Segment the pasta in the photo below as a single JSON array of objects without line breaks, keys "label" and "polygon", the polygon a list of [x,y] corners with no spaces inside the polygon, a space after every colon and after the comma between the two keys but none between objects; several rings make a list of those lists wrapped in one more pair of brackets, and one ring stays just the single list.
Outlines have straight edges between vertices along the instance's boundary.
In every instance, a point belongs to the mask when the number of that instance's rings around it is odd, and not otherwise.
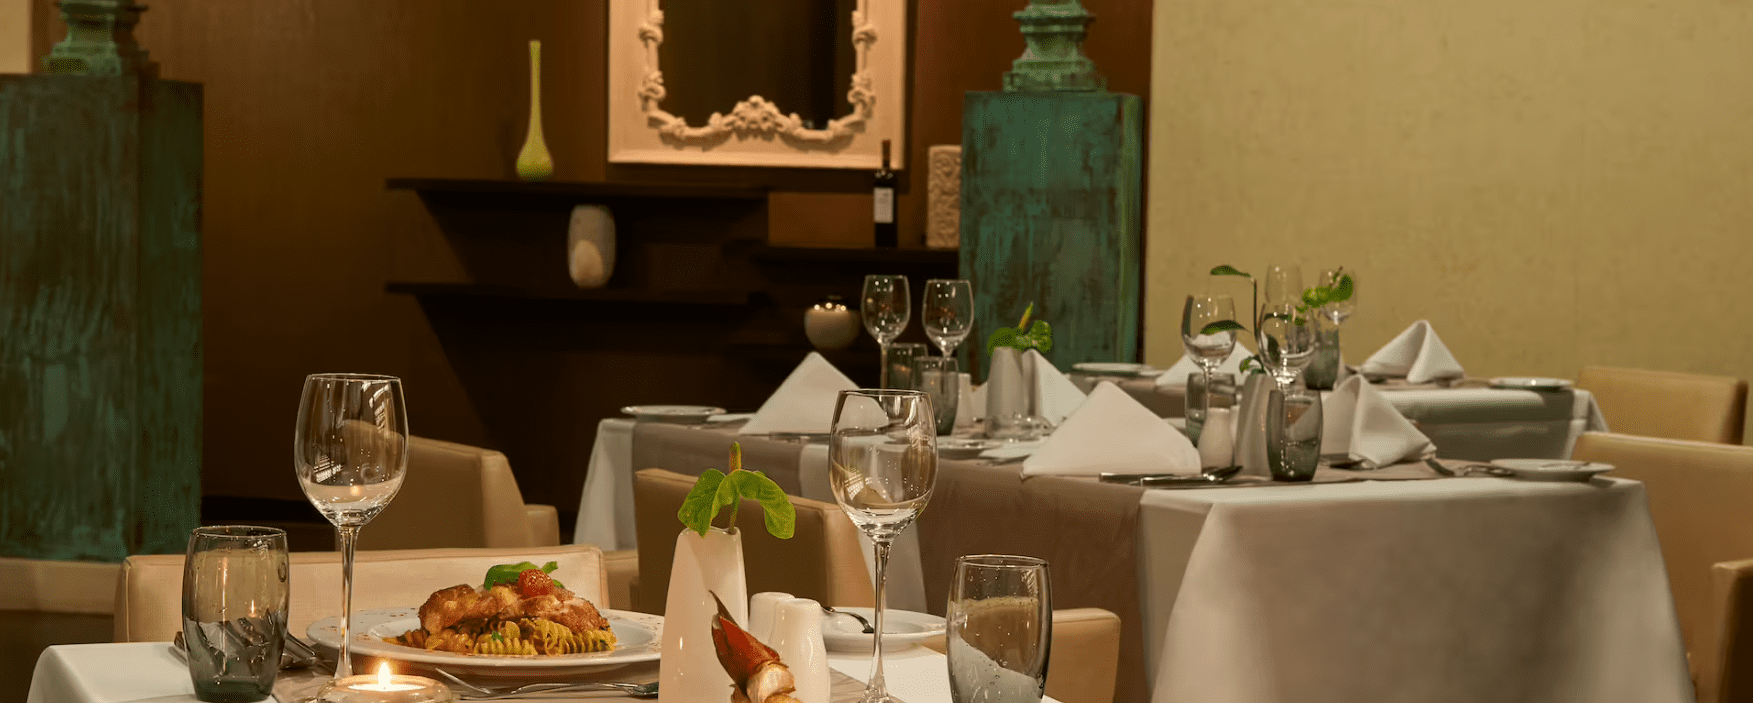
[{"label": "pasta", "polygon": [[578,597],[547,576],[558,566],[552,562],[539,569],[529,563],[497,566],[489,570],[486,584],[481,589],[465,584],[435,591],[418,611],[420,626],[396,636],[383,638],[389,643],[426,650],[495,656],[531,656],[588,653],[613,650],[617,642],[606,618],[587,600]]},{"label": "pasta", "polygon": [[485,623],[459,624],[459,628],[448,628],[432,634],[417,628],[395,637],[384,637],[386,642],[425,650],[503,656],[577,654],[612,650],[617,642],[612,630],[606,629],[575,632],[563,625],[546,619],[524,618],[517,621],[501,620],[489,625]]}]

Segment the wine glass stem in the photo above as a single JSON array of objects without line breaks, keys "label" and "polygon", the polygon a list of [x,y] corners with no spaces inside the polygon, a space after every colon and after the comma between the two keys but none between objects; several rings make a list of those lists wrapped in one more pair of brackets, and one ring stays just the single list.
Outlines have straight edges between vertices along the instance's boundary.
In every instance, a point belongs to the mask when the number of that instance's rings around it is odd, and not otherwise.
[{"label": "wine glass stem", "polygon": [[885,389],[890,387],[889,384],[890,377],[889,370],[889,343],[885,342],[880,344],[881,353],[879,387]]},{"label": "wine glass stem", "polygon": [[334,677],[337,680],[351,676],[350,641],[351,601],[354,563],[359,526],[337,526],[337,536],[342,557],[342,617],[340,623],[340,645]]},{"label": "wine glass stem", "polygon": [[874,606],[873,611],[873,648],[872,671],[867,688],[866,700],[881,700],[887,696],[884,677],[882,636],[884,632],[886,567],[890,550],[890,543],[885,540],[873,540],[875,553]]}]

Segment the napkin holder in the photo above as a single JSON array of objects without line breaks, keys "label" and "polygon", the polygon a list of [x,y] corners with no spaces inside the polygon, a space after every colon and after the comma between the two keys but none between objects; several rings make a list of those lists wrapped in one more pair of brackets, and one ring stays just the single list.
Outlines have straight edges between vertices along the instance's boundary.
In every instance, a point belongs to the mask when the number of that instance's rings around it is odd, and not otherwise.
[{"label": "napkin holder", "polygon": [[748,623],[748,598],[740,536],[735,529],[710,528],[705,535],[684,528],[678,537],[667,594],[659,667],[660,701],[703,701],[726,700],[732,681],[718,658],[711,632],[712,619],[718,612],[718,601],[722,601],[738,623]]}]

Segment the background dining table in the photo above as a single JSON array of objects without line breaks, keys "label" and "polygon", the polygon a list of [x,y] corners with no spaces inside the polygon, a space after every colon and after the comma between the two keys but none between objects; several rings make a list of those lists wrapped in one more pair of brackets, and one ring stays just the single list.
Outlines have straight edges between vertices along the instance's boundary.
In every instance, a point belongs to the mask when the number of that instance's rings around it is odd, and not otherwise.
[{"label": "background dining table", "polygon": [[[1418,464],[1374,471],[1322,470],[1315,484],[1256,484],[1163,490],[1064,476],[1022,477],[1017,464],[940,460],[937,488],[919,523],[918,577],[924,611],[942,615],[954,557],[971,553],[1014,553],[1042,557],[1052,564],[1056,608],[1103,607],[1121,616],[1123,627],[1117,701],[1502,700],[1693,700],[1679,628],[1641,483],[1600,477],[1588,483],[1554,483],[1490,477],[1444,478]],[[605,430],[623,429],[629,452],[592,467],[580,530],[629,547],[634,466],[694,474],[720,464],[732,441],[743,443],[746,467],[765,471],[789,491],[807,480],[826,482],[802,457],[827,445],[735,433],[736,422],[693,425],[604,420]]]}]

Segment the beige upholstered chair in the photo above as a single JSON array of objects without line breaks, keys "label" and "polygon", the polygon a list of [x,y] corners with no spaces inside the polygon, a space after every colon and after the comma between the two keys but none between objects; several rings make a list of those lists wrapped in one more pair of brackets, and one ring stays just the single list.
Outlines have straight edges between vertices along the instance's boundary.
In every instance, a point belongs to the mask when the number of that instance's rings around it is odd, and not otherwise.
[{"label": "beige upholstered chair", "polygon": [[373,550],[439,548],[509,548],[551,546],[561,543],[555,508],[547,505],[526,505],[505,456],[498,451],[410,436],[408,452],[408,477],[394,500],[360,534],[360,548]]},{"label": "beige upholstered chair", "polygon": [[[791,500],[797,512],[797,526],[792,539],[780,541],[766,533],[759,504],[747,500],[739,510],[738,527],[742,532],[748,592],[779,591],[837,606],[868,606],[875,602],[857,531],[839,506],[793,496]],[[1055,610],[1051,661],[1046,693],[1065,703],[1111,703],[1116,688],[1121,622],[1113,612],[1094,608]],[[639,552],[639,581],[633,592],[640,611],[661,612],[666,597],[676,538],[682,528],[675,515],[696,478],[660,469],[647,469],[636,472],[634,486]],[[926,645],[942,653],[942,640]]]},{"label": "beige upholstered chair", "polygon": [[1612,429],[1623,434],[1736,444],[1741,443],[1748,387],[1746,380],[1725,377],[1585,365],[1577,380],[1577,386],[1592,393]]},{"label": "beige upholstered chair", "polygon": [[1753,530],[1747,527],[1753,512],[1753,447],[1604,433],[1586,433],[1580,437],[1573,453],[1574,459],[1609,463],[1617,468],[1611,475],[1644,482],[1696,682],[1702,690],[1717,678],[1720,619],[1714,610],[1711,581],[1713,564],[1753,556]]},{"label": "beige upholstered chair", "polygon": [[[436,590],[462,584],[478,585],[491,565],[528,561],[536,563],[559,562],[554,577],[585,599],[600,605],[607,587],[601,551],[589,544],[552,547],[503,549],[453,549],[362,551],[356,556],[353,606],[355,610],[419,606]],[[169,641],[181,629],[182,555],[131,556],[123,563],[114,590],[115,641]],[[289,628],[294,633],[303,634],[311,623],[340,613],[340,554],[331,552],[293,552],[291,558]]]},{"label": "beige upholstered chair", "polygon": [[[793,496],[797,519],[794,537],[782,541],[767,533],[759,503],[745,500],[738,513],[748,592],[784,592],[830,605],[869,606],[874,600],[856,529],[838,506]],[[634,484],[639,570],[632,596],[638,610],[660,614],[665,606],[676,541],[683,528],[676,514],[697,478],[659,469],[637,471]]]},{"label": "beige upholstered chair", "polygon": [[[111,636],[114,583],[120,566],[116,564],[0,557],[0,612],[0,633],[4,633],[5,643],[0,645],[0,679],[28,687],[40,651],[51,645],[108,642]],[[0,683],[0,699],[24,695],[26,688],[17,688],[15,693]]]},{"label": "beige upholstered chair", "polygon": [[1699,680],[1699,703],[1753,703],[1753,559],[1716,563],[1712,568],[1713,595],[1720,626],[1720,641],[1716,658],[1718,674],[1712,680]]}]

